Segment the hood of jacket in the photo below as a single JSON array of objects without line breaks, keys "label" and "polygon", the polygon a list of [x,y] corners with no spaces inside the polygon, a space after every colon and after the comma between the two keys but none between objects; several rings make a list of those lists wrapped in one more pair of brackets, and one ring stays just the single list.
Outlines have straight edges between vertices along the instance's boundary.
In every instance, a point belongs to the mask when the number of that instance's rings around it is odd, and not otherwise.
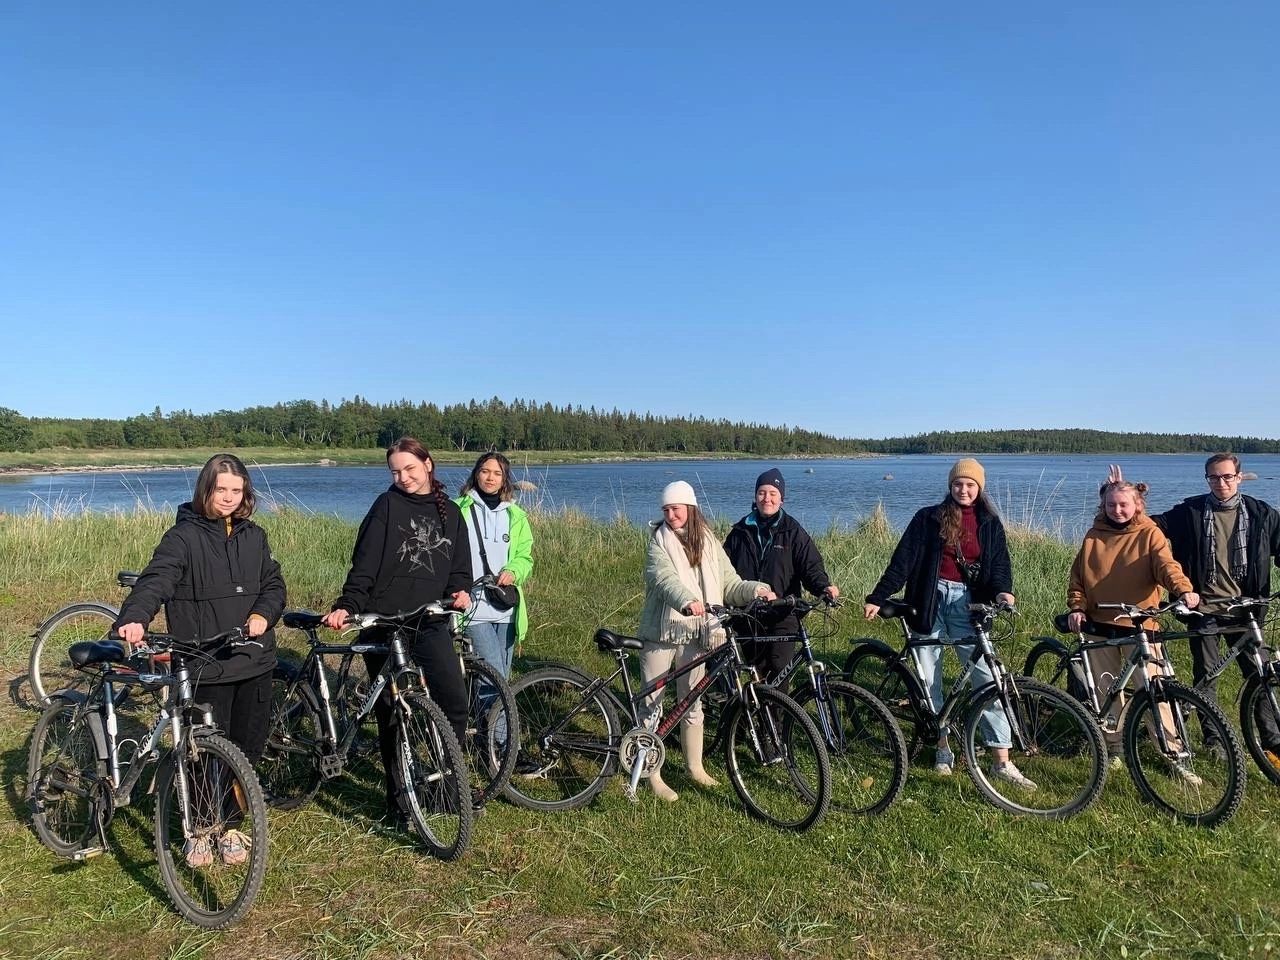
[{"label": "hood of jacket", "polygon": [[1144,513],[1137,514],[1122,528],[1114,527],[1104,513],[1099,513],[1095,518],[1092,529],[1096,534],[1105,539],[1111,541],[1134,535],[1145,529],[1155,527],[1155,522]]}]

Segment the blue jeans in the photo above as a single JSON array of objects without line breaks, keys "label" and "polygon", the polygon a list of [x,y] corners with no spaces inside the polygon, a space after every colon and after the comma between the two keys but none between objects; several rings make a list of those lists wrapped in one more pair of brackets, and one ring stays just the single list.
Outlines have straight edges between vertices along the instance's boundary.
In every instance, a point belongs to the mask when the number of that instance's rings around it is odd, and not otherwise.
[{"label": "blue jeans", "polygon": [[[499,672],[505,678],[510,678],[515,640],[515,625],[514,621],[469,623],[465,632],[471,640],[475,653]],[[482,718],[486,716],[497,695],[489,683],[482,683],[477,693],[477,717]],[[502,717],[495,732],[497,742],[503,745],[506,741],[505,717]]]},{"label": "blue jeans", "polygon": [[[972,623],[968,607],[970,602],[969,591],[963,583],[939,579],[936,586],[938,603],[931,634],[912,634],[913,639],[936,639],[939,644],[912,648],[921,683],[928,692],[935,713],[941,711],[944,701],[941,662],[945,646],[953,646],[962,664],[966,664],[975,644],[962,642],[973,637]],[[998,704],[984,711],[980,723],[980,731],[987,746],[1008,748],[1012,745],[1010,726],[1003,710]],[[978,661],[969,679],[974,690],[993,682],[994,678],[984,662]]]}]

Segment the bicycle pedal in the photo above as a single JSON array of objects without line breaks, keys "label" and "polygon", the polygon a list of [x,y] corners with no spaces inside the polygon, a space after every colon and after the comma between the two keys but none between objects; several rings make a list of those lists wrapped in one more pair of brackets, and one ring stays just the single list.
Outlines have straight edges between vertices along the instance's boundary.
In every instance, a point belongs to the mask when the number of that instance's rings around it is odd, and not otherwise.
[{"label": "bicycle pedal", "polygon": [[323,780],[331,780],[338,777],[342,774],[345,764],[343,757],[335,755],[327,755],[321,757],[319,761],[319,771]]},{"label": "bicycle pedal", "polygon": [[100,846],[85,848],[75,852],[71,858],[77,862],[84,861],[95,857],[101,855],[106,852],[104,847]]}]

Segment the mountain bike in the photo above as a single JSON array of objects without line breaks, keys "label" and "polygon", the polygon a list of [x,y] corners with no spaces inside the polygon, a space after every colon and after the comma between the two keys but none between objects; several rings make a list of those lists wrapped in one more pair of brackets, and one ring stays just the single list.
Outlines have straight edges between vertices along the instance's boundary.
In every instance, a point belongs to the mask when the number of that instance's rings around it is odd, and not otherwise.
[{"label": "mountain bike", "polygon": [[[1091,714],[1100,731],[1120,735],[1124,762],[1140,794],[1146,801],[1185,822],[1202,826],[1215,826],[1231,817],[1243,799],[1246,777],[1244,754],[1238,738],[1216,701],[1174,679],[1171,663],[1157,648],[1144,622],[1172,610],[1188,611],[1175,600],[1150,609],[1119,603],[1098,604],[1099,609],[1113,609],[1134,625],[1127,627],[1086,621],[1079,632],[1069,629],[1067,613],[1055,617],[1055,629],[1076,636],[1070,647],[1052,638],[1039,638],[1028,656],[1024,670],[1059,687],[1067,687]],[[1090,663],[1090,654],[1107,647],[1130,648],[1120,672],[1105,690],[1098,689]],[[1126,686],[1137,675],[1140,688],[1125,702]],[[1163,643],[1192,634],[1163,634]],[[1148,663],[1159,666],[1155,676],[1147,676]],[[1212,741],[1222,745],[1221,752],[1207,748]]]},{"label": "mountain bike", "polygon": [[[796,641],[798,645],[792,660],[775,676],[764,682],[791,696],[811,716],[825,744],[833,773],[832,806],[841,812],[869,815],[882,813],[898,798],[907,780],[909,761],[903,734],[889,709],[872,693],[839,677],[828,677],[826,665],[817,657],[804,617],[817,610],[835,631],[831,611],[842,604],[824,597],[815,602],[796,597],[786,597],[771,601],[758,600],[746,609],[751,612],[733,625],[740,641],[749,639],[756,643]],[[709,754],[719,748],[726,729],[721,722],[731,691],[722,679],[702,695]],[[798,632],[794,635],[770,636],[747,635],[747,630],[764,611],[793,610],[800,616]]]},{"label": "mountain bike", "polygon": [[[144,648],[132,655],[120,641],[74,643],[67,651],[71,664],[92,676],[86,693],[70,690],[55,695],[35,726],[29,753],[26,792],[37,836],[57,856],[83,861],[109,849],[108,828],[117,809],[130,805],[145,770],[153,772],[142,793],[155,793],[154,841],[162,883],[175,909],[189,922],[208,929],[221,929],[240,921],[251,908],[265,875],[267,855],[266,809],[257,777],[241,750],[218,732],[207,706],[193,702],[193,685],[188,661],[204,659],[223,643],[235,647],[257,644],[238,628],[205,640],[188,642],[163,634],[147,634]],[[118,737],[116,705],[123,690],[145,690],[156,694],[158,715],[152,728],[140,739]],[[168,655],[168,672],[149,672],[146,656]]]},{"label": "mountain bike", "polygon": [[[406,653],[409,632],[426,617],[448,617],[450,610],[437,601],[400,614],[365,613],[352,615],[343,633],[381,627],[388,629],[386,642],[321,643],[317,634],[323,616],[306,611],[288,611],[283,618],[284,626],[305,632],[309,648],[301,666],[280,663],[274,676],[271,727],[257,771],[269,804],[285,810],[302,806],[314,796],[322,782],[342,775],[364,720],[371,715],[380,696],[388,690],[393,706],[393,722],[403,809],[419,839],[431,854],[445,861],[456,860],[468,847],[473,821],[473,805],[465,756],[446,717],[424,688],[420,670]],[[387,659],[365,691],[347,683],[356,654],[383,654]],[[338,673],[340,697],[333,697],[325,656],[341,657]]]},{"label": "mountain bike", "polygon": [[[1106,776],[1105,747],[1100,730],[1078,701],[1052,686],[1008,672],[996,654],[993,642],[1013,636],[1013,609],[1005,604],[970,604],[973,633],[971,653],[940,708],[936,710],[914,667],[914,649],[939,644],[938,640],[913,637],[903,618],[915,614],[907,604],[892,600],[880,605],[879,616],[898,619],[905,642],[898,652],[874,639],[857,640],[845,663],[845,678],[879,696],[902,725],[913,757],[924,742],[936,743],[946,730],[961,737],[966,768],[978,791],[993,805],[1013,813],[1056,819],[1071,817],[1090,806],[1101,793]],[[980,758],[991,751],[985,742],[995,734],[993,724],[1002,718],[1009,726],[1009,755],[1033,788],[1000,778],[993,767],[981,765]],[[975,690],[966,689],[978,663],[984,663],[994,680]],[[993,637],[999,617],[999,635]]]},{"label": "mountain bike", "polygon": [[[69,648],[76,643],[107,640],[120,608],[98,601],[85,601],[66,605],[43,621],[32,635],[33,642],[29,656],[27,680],[36,706],[45,706],[56,691],[70,688],[85,680],[85,676],[71,666],[68,655]],[[138,577],[137,573],[122,571],[116,575],[120,588],[132,588]]]},{"label": "mountain bike", "polygon": [[[525,674],[512,685],[521,721],[520,752],[525,762],[503,791],[515,804],[535,810],[559,810],[585,806],[599,793],[608,778],[621,770],[627,775],[626,796],[635,803],[639,782],[661,767],[665,758],[664,738],[685,716],[700,696],[723,676],[732,692],[723,718],[726,771],[736,793],[751,814],[779,827],[805,832],[820,820],[830,803],[832,784],[830,763],[822,737],[808,713],[785,693],[757,681],[753,670],[745,664],[731,629],[724,643],[634,689],[627,667],[629,651],[642,649],[642,641],[601,628],[593,637],[599,650],[614,655],[618,667],[607,677],[593,677],[574,668],[547,667]],[[707,673],[668,714],[648,709],[647,698],[702,665]],[[708,626],[721,627],[744,609],[710,606],[707,615]],[[621,678],[621,693],[610,687]]]}]

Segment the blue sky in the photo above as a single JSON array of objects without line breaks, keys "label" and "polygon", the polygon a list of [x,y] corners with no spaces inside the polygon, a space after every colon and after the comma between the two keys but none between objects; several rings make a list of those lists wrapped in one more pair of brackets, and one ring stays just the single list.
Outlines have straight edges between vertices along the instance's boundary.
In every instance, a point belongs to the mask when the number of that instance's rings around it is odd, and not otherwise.
[{"label": "blue sky", "polygon": [[0,13],[0,404],[34,416],[125,416],[160,408],[207,411],[301,398],[456,401],[493,396],[800,425],[844,436],[883,436],[937,429],[1076,426],[1277,436],[1280,222],[1280,7],[1273,3],[523,4],[338,3],[98,4],[8,3]]}]

